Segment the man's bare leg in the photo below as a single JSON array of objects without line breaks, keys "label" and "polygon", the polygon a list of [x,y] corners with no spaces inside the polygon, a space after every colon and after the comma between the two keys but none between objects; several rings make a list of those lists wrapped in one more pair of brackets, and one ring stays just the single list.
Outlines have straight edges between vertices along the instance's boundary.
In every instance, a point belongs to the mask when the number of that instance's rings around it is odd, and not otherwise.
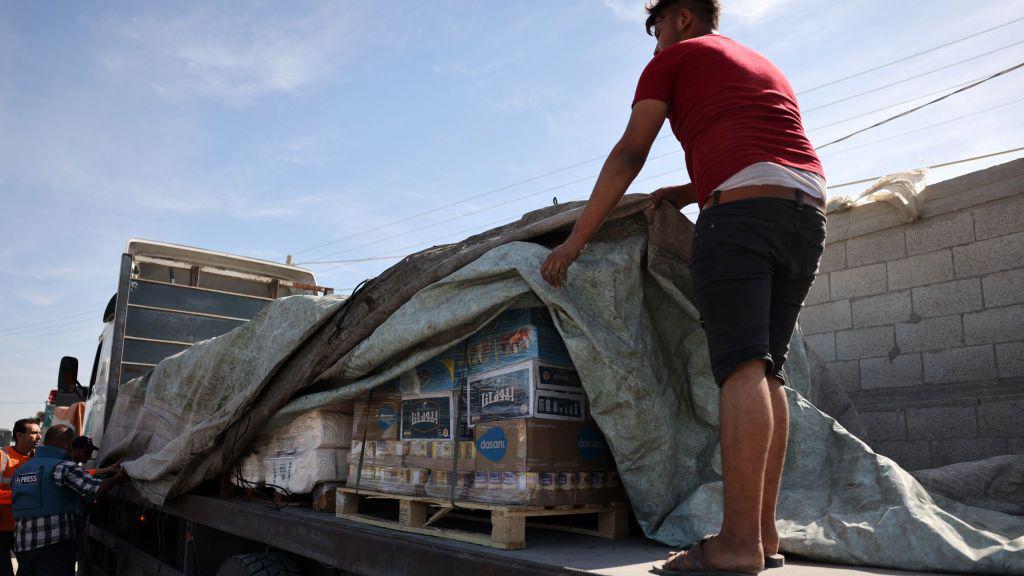
[{"label": "man's bare leg", "polygon": [[718,536],[704,545],[704,552],[712,567],[724,570],[750,571],[763,569],[764,553],[761,536],[762,498],[765,488],[765,472],[773,430],[772,398],[765,375],[766,361],[755,360],[743,364],[725,381],[720,392],[720,423],[724,492],[724,512],[722,528]]},{"label": "man's bare leg", "polygon": [[767,385],[771,400],[773,423],[772,433],[765,470],[761,512],[761,536],[765,554],[770,555],[779,552],[779,537],[776,522],[776,508],[787,447],[789,431],[789,411],[786,393],[781,381],[774,377],[767,377]]}]

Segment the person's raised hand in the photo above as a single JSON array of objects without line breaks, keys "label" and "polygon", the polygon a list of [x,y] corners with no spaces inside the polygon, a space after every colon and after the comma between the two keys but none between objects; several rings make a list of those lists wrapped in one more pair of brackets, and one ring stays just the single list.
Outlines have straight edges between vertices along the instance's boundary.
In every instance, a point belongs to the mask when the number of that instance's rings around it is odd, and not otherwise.
[{"label": "person's raised hand", "polygon": [[676,209],[680,210],[688,204],[696,202],[696,196],[693,188],[692,183],[678,186],[671,186],[660,188],[651,194],[652,198],[651,203],[651,208],[657,208],[662,202],[666,201],[673,205]]},{"label": "person's raised hand", "polygon": [[554,249],[541,266],[541,272],[543,279],[552,286],[557,288],[565,285],[567,281],[567,274],[569,266],[577,259],[582,252],[582,247],[578,247],[569,241],[567,241]]}]

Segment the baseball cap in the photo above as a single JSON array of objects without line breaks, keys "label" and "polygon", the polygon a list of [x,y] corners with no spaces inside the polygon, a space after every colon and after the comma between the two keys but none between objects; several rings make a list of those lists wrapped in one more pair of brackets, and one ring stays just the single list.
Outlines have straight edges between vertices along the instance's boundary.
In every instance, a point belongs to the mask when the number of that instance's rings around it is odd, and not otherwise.
[{"label": "baseball cap", "polygon": [[101,449],[93,443],[91,437],[87,436],[77,436],[72,442],[72,449],[87,449],[90,451],[96,451]]}]

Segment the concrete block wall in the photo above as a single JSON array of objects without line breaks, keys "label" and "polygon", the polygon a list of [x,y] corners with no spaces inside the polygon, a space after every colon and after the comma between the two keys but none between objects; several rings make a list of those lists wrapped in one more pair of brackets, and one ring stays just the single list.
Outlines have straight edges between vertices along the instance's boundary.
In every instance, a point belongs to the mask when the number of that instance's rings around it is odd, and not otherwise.
[{"label": "concrete block wall", "polygon": [[922,193],[922,217],[916,223],[902,224],[893,206],[877,202],[828,216],[828,239],[817,276],[799,321],[809,346],[823,362],[828,375],[846,389],[868,431],[867,442],[911,471],[1004,454],[1024,454],[1024,160],[1018,160],[927,187]]}]

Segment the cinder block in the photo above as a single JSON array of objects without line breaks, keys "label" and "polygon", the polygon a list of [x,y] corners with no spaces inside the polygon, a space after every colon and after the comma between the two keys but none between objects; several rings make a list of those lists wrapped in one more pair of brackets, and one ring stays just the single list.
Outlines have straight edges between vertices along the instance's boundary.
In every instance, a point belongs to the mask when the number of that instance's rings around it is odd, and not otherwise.
[{"label": "cinder block", "polygon": [[832,272],[830,276],[831,300],[839,300],[877,294],[886,293],[886,268],[884,263]]},{"label": "cinder block", "polygon": [[919,470],[931,468],[930,442],[921,440],[914,441],[900,440],[891,441],[872,442],[871,446],[877,454],[883,455],[894,461],[906,470]]},{"label": "cinder block", "polygon": [[865,390],[913,386],[922,384],[923,378],[922,358],[919,354],[896,355],[891,361],[888,357],[860,360],[861,388]]},{"label": "cinder block", "polygon": [[[998,375],[1003,378],[1009,378],[1024,377],[1024,342],[1013,342],[996,345],[995,349],[998,368]],[[1024,429],[1024,422],[1020,425]]]},{"label": "cinder block", "polygon": [[852,318],[854,327],[868,327],[909,321],[912,316],[912,303],[911,292],[909,291],[893,292],[876,296],[867,297],[852,301]]},{"label": "cinder block", "polygon": [[836,332],[836,346],[837,358],[841,360],[860,359],[887,356],[892,352],[895,345],[893,326],[881,326],[880,327],[862,328]]},{"label": "cinder block", "polygon": [[926,317],[942,316],[979,310],[983,308],[981,280],[977,279],[969,279],[942,283],[913,288],[913,312],[919,316]]},{"label": "cinder block", "polygon": [[962,323],[959,315],[923,319],[915,323],[900,323],[895,326],[896,343],[902,352],[917,352],[948,349],[962,346],[964,342]]},{"label": "cinder block", "polygon": [[859,362],[855,360],[853,361],[843,361],[826,363],[825,368],[826,372],[831,380],[835,383],[842,386],[848,392],[856,391],[860,389]]},{"label": "cinder block", "polygon": [[1024,438],[1024,403],[1024,399],[1009,400],[1005,399],[982,400],[978,408],[979,436]]},{"label": "cinder block", "polygon": [[949,249],[914,256],[899,260],[893,261],[887,263],[889,289],[894,291],[951,280],[954,278],[952,257]]},{"label": "cinder block", "polygon": [[922,354],[925,383],[950,383],[976,381],[994,378],[996,374],[994,351],[991,345],[952,349]]},{"label": "cinder block", "polygon": [[805,305],[814,305],[830,301],[830,274],[825,274],[819,274],[815,279],[805,299]]},{"label": "cinder block", "polygon": [[974,210],[975,231],[978,239],[986,239],[1024,231],[1024,196],[1018,191],[1018,195],[998,200],[979,207]]},{"label": "cinder block", "polygon": [[882,442],[888,440],[899,440],[906,439],[906,423],[903,411],[895,410],[891,411],[862,411],[858,413],[871,442]]},{"label": "cinder block", "polygon": [[856,267],[901,258],[906,256],[905,240],[903,226],[851,238],[847,242],[847,267]]},{"label": "cinder block", "polygon": [[985,277],[981,280],[983,287],[985,307],[993,307],[1024,303],[1024,268],[996,273]]},{"label": "cinder block", "polygon": [[953,439],[932,441],[931,451],[932,457],[932,467],[940,467],[960,462],[970,462],[1010,453],[1007,440],[999,438],[973,438],[969,439]]},{"label": "cinder block", "polygon": [[964,278],[989,274],[996,272],[1024,267],[1024,233],[1013,234],[976,242],[970,245],[952,248],[956,274],[957,278]]},{"label": "cinder block", "polygon": [[829,273],[837,270],[841,270],[847,268],[846,259],[846,242],[834,242],[826,245],[819,263],[819,274],[824,273]]},{"label": "cinder block", "polygon": [[908,227],[906,231],[906,246],[908,255],[920,254],[954,246],[968,244],[974,241],[974,225],[972,216],[970,212],[962,212],[927,219],[923,220]]},{"label": "cinder block", "polygon": [[835,342],[835,335],[831,332],[804,336],[806,346],[811,350],[824,362],[830,362],[835,361],[836,357]]},{"label": "cinder block", "polygon": [[908,439],[915,440],[926,439],[930,440],[974,438],[978,436],[977,420],[975,406],[969,402],[942,406],[918,407],[906,407],[907,433]]},{"label": "cinder block", "polygon": [[1024,304],[999,308],[994,308],[963,315],[964,331],[964,342],[969,345],[975,344],[998,343],[1024,340]]},{"label": "cinder block", "polygon": [[842,300],[837,302],[833,302],[812,306],[805,306],[800,313],[798,321],[803,333],[807,335],[846,329],[852,327],[851,308],[849,300]]}]

